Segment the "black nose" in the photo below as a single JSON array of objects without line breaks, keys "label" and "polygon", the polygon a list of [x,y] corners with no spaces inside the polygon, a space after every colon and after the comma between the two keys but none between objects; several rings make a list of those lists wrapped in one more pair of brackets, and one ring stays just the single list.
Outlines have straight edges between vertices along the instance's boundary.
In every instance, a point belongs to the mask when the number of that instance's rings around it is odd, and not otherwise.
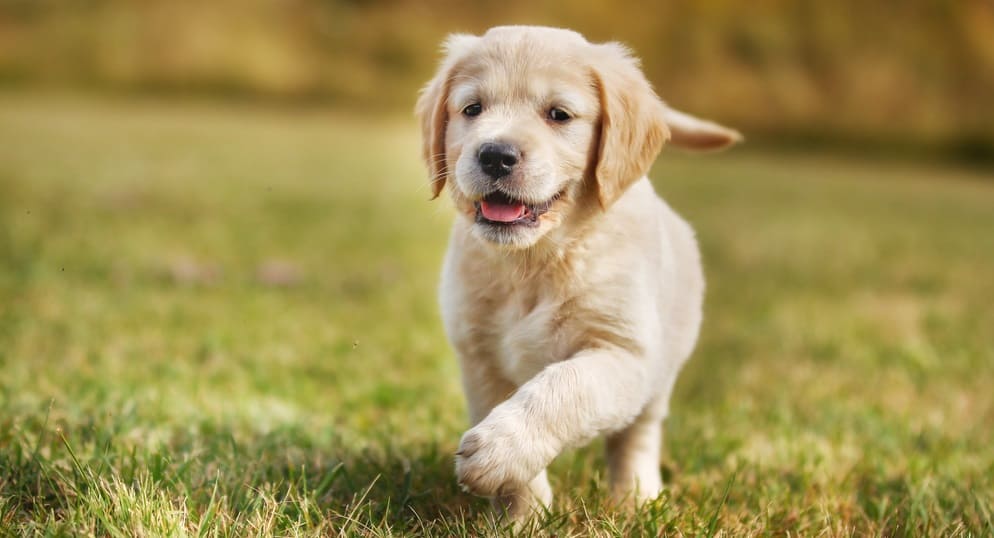
[{"label": "black nose", "polygon": [[478,160],[482,169],[487,175],[496,180],[509,175],[514,165],[517,164],[521,156],[519,151],[513,145],[502,143],[484,143],[480,148],[478,155]]}]

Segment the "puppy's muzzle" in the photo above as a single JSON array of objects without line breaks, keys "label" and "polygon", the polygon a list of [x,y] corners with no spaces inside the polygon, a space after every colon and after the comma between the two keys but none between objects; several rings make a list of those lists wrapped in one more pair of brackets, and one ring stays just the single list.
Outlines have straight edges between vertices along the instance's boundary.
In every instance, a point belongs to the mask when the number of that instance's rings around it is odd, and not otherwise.
[{"label": "puppy's muzzle", "polygon": [[499,180],[511,174],[513,168],[521,159],[521,153],[516,147],[510,144],[502,143],[485,143],[480,146],[478,154],[478,161],[482,171],[493,180]]}]

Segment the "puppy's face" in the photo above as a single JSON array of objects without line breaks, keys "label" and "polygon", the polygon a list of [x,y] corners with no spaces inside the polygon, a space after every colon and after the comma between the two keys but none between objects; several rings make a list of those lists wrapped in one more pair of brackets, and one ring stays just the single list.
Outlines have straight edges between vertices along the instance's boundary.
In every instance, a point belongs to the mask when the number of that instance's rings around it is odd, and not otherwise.
[{"label": "puppy's face", "polygon": [[569,30],[531,27],[498,27],[481,37],[453,35],[446,44],[448,55],[437,75],[423,91],[417,107],[424,131],[426,160],[432,175],[435,196],[448,181],[458,212],[471,221],[474,235],[488,242],[514,248],[528,248],[553,231],[568,232],[569,225],[582,219],[581,212],[606,208],[632,183],[644,174],[670,133],[665,120],[666,109],[624,48],[616,44],[594,45]]},{"label": "puppy's face", "polygon": [[453,193],[460,211],[474,220],[474,231],[480,238],[500,244],[521,247],[529,246],[560,224],[584,177],[595,140],[600,109],[598,97],[585,71],[572,68],[582,59],[573,54],[581,44],[578,40],[573,47],[555,47],[541,40],[530,45],[524,39],[511,43],[505,39],[479,43],[477,53],[468,55],[453,77],[447,107],[446,155],[455,189]]}]

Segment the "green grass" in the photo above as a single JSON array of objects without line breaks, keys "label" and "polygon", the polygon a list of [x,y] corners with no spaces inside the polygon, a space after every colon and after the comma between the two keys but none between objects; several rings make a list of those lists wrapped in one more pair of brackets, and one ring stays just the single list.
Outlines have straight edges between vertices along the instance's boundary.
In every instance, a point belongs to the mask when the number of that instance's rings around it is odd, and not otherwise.
[{"label": "green grass", "polygon": [[[481,535],[496,531],[485,502],[460,493],[453,478],[451,457],[465,424],[457,368],[438,322],[434,290],[451,214],[446,201],[429,202],[413,119],[371,119],[319,110],[280,110],[155,102],[121,102],[0,94],[0,530],[9,535]],[[991,535],[994,528],[994,183],[979,173],[925,165],[769,154],[747,148],[701,159],[666,152],[652,173],[661,192],[698,229],[709,282],[706,317],[699,349],[680,379],[666,433],[663,469],[669,490],[659,501],[631,517],[605,509],[601,446],[565,453],[553,465],[554,509],[539,522],[541,535]]]}]

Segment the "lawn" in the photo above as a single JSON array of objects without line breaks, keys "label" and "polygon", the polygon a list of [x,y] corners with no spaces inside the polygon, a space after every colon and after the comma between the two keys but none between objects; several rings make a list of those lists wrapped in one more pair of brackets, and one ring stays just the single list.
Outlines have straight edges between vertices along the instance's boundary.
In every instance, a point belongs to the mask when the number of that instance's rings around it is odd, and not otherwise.
[{"label": "lawn", "polygon": [[[455,362],[441,329],[434,296],[451,213],[446,200],[430,201],[413,120],[323,110],[0,94],[0,533],[12,535],[178,536],[321,535],[480,535],[496,531],[485,501],[462,494],[454,482],[451,459],[466,421]],[[600,444],[563,454],[551,467],[556,506],[539,523],[539,535],[992,535],[994,519],[994,174],[936,165],[769,152],[749,147],[703,158],[665,152],[652,172],[658,190],[697,228],[710,284],[701,343],[678,383],[661,463],[669,491],[632,517],[603,508],[605,485]]]}]

